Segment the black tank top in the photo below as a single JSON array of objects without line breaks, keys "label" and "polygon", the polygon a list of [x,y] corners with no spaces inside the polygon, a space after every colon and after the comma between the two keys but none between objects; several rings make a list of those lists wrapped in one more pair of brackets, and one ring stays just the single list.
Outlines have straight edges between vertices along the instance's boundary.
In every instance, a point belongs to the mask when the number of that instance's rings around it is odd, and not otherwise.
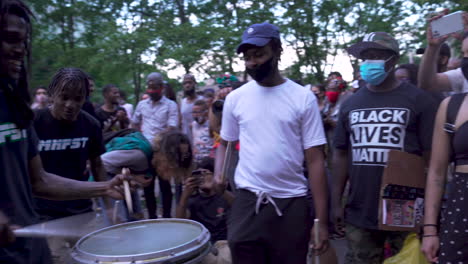
[{"label": "black tank top", "polygon": [[457,118],[462,106],[466,96],[468,95],[468,93],[461,93],[452,95],[449,101],[447,108],[446,118],[446,122],[444,126],[444,130],[449,133],[451,140],[451,146],[452,152],[450,160],[455,162],[455,165],[468,165],[468,121],[466,121],[459,126],[458,129],[455,129],[455,121]]},{"label": "black tank top", "polygon": [[452,146],[455,158],[455,164],[458,165],[468,165],[468,121],[465,121],[455,132],[452,141]]}]

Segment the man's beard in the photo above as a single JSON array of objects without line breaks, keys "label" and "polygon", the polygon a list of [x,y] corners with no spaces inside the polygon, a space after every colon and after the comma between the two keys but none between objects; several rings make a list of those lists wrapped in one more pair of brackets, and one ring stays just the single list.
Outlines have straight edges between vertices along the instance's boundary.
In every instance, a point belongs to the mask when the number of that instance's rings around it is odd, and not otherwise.
[{"label": "man's beard", "polygon": [[151,100],[156,102],[160,100],[162,97],[162,95],[158,93],[149,93],[149,95],[151,99]]},{"label": "man's beard", "polygon": [[273,70],[273,66],[274,56],[272,56],[269,60],[253,69],[247,68],[246,69],[247,72],[255,81],[260,82],[264,81],[272,72]]},{"label": "man's beard", "polygon": [[187,96],[191,96],[195,95],[195,88],[193,88],[189,90],[184,90],[184,95]]}]

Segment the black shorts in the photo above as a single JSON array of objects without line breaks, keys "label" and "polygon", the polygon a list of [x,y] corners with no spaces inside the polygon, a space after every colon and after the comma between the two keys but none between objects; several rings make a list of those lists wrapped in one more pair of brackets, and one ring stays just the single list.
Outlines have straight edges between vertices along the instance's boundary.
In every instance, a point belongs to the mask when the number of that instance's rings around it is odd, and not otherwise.
[{"label": "black shorts", "polygon": [[281,199],[277,198],[273,198],[280,211],[282,212],[282,216],[278,216],[272,203],[262,204],[257,215],[255,209],[257,197],[254,193],[241,189],[236,192],[236,197],[231,208],[230,216],[228,219],[228,240],[234,264],[261,264],[265,263],[297,264],[306,263],[306,259],[310,237],[311,228],[313,222],[310,216],[310,202],[304,197],[287,198]]}]

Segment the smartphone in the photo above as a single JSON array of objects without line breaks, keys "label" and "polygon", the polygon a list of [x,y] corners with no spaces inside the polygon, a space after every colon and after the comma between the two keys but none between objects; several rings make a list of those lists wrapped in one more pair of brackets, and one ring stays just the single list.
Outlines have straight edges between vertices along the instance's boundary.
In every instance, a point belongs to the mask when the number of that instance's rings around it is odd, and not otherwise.
[{"label": "smartphone", "polygon": [[203,175],[203,171],[201,170],[195,170],[193,171],[192,172],[192,176],[196,178],[198,182],[198,184],[201,184],[202,183]]},{"label": "smartphone", "polygon": [[444,16],[439,19],[435,20],[431,22],[432,34],[434,38],[442,37],[443,36],[460,31],[463,31],[464,27],[463,22],[463,11],[458,11]]}]

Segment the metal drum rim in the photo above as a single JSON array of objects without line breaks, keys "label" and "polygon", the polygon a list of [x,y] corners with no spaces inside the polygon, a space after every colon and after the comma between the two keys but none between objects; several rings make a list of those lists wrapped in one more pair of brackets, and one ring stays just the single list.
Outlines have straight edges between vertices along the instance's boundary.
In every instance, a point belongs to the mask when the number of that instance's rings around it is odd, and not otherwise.
[{"label": "metal drum rim", "polygon": [[[92,261],[92,263],[97,263],[109,261],[119,262],[126,261],[147,261],[151,259],[163,261],[170,259],[175,261],[179,259],[182,259],[191,254],[203,251],[205,245],[210,243],[210,232],[200,223],[189,219],[167,218],[162,218],[160,219],[152,219],[123,223],[100,229],[90,233],[81,238],[75,245],[73,248],[72,255],[73,258],[77,257],[76,261]],[[83,241],[96,234],[107,230],[114,229],[124,226],[129,226],[137,224],[152,223],[161,222],[165,223],[170,222],[176,222],[186,224],[190,224],[201,228],[201,235],[176,247],[160,251],[131,255],[122,255],[116,256],[92,254],[81,250],[79,246]],[[176,250],[179,252],[174,252]],[[145,259],[138,259],[143,258]]]}]

